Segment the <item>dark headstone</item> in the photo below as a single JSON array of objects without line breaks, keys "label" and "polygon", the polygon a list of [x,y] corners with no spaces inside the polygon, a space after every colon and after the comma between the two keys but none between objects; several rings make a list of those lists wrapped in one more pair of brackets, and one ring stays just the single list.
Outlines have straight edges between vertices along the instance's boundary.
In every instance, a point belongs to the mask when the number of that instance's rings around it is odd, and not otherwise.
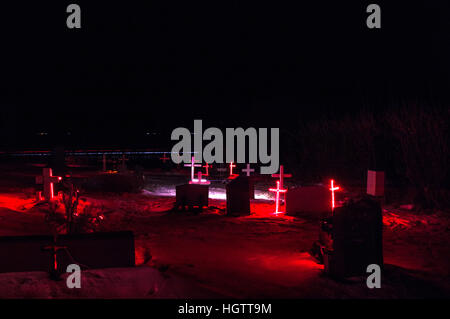
[{"label": "dark headstone", "polygon": [[249,178],[244,176],[239,176],[226,185],[227,210],[227,214],[235,216],[250,215],[250,200],[252,195],[251,192],[252,185]]},{"label": "dark headstone", "polygon": [[209,185],[193,184],[184,184],[176,186],[176,201],[175,208],[177,209],[181,208],[183,209],[187,207],[191,209],[195,207],[201,210],[203,207],[207,207],[209,202]]},{"label": "dark headstone", "polygon": [[[99,268],[126,267],[133,267],[135,263],[134,236],[132,232],[110,232],[106,233],[99,233],[64,235],[57,236],[57,245],[67,247],[67,249],[60,249],[57,254],[58,268],[64,272],[69,264],[78,264],[82,269],[85,267],[94,269]],[[42,271],[49,271],[53,268],[52,259],[52,253],[46,247],[54,245],[54,240],[53,236],[12,236],[10,237],[0,237],[0,273],[11,272]]]},{"label": "dark headstone", "polygon": [[376,264],[383,268],[382,235],[382,212],[380,204],[372,197],[368,196],[354,202],[352,201],[341,207],[336,208],[332,217],[327,219],[325,224],[322,224],[322,230],[330,236],[322,236],[322,243],[324,238],[329,237],[330,242],[324,245],[324,256],[325,272],[333,276],[342,278],[362,275],[366,275],[367,266],[371,264]]},{"label": "dark headstone", "polygon": [[331,212],[331,194],[327,187],[319,186],[306,186],[304,187],[299,187],[290,189],[286,194],[286,210],[288,214],[301,214],[303,213],[326,214]]}]

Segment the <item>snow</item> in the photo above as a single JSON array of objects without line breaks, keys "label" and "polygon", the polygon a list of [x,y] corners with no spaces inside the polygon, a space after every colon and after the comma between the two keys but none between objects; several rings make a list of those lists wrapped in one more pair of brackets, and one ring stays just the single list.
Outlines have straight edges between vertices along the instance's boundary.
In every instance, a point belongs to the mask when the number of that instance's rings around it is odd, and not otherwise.
[{"label": "snow", "polygon": [[[67,289],[64,280],[57,282],[49,280],[46,273],[40,272],[0,274],[0,298],[256,298],[416,298],[449,296],[449,216],[441,211],[426,215],[408,210],[386,206],[383,212],[385,269],[382,273],[382,289],[368,289],[363,278],[354,278],[344,281],[336,281],[323,275],[323,268],[307,252],[318,237],[319,219],[314,216],[296,217],[283,214],[276,216],[272,214],[274,206],[270,198],[262,197],[265,189],[257,189],[260,199],[252,201],[252,215],[244,217],[229,217],[225,215],[224,187],[214,184],[209,208],[200,214],[170,211],[175,201],[173,190],[177,182],[176,178],[164,184],[157,177],[141,194],[83,194],[83,205],[93,205],[104,212],[105,218],[101,231],[134,230],[136,245],[136,268],[85,270],[82,274],[82,289]],[[34,205],[33,188],[0,192],[0,235],[48,234],[42,209]]]}]

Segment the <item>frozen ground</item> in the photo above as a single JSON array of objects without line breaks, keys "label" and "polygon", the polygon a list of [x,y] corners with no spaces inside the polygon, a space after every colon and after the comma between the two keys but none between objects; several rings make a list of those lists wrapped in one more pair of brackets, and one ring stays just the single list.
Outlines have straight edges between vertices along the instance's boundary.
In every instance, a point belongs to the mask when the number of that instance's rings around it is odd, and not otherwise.
[{"label": "frozen ground", "polygon": [[[43,272],[0,274],[0,298],[80,298],[213,298],[222,297],[245,298],[397,298],[450,297],[449,276],[449,220],[446,214],[437,212],[429,215],[388,207],[384,208],[384,252],[386,268],[382,276],[382,288],[371,290],[366,287],[365,278],[357,278],[339,283],[321,274],[323,267],[315,262],[307,252],[318,235],[318,218],[310,217],[273,216],[273,203],[265,198],[264,189],[257,193],[260,199],[252,202],[252,216],[235,218],[224,216],[225,203],[223,187],[214,185],[209,209],[198,215],[192,213],[170,212],[174,202],[173,191],[176,181],[163,183],[156,178],[142,194],[104,195],[83,194],[83,205],[94,205],[105,212],[105,219],[101,230],[133,230],[136,237],[136,268],[93,270],[83,272],[82,289],[70,290],[65,287],[65,282],[52,282]],[[0,192],[0,235],[46,234],[48,230],[44,222],[44,213],[34,205],[33,188],[17,190],[11,189]]]}]

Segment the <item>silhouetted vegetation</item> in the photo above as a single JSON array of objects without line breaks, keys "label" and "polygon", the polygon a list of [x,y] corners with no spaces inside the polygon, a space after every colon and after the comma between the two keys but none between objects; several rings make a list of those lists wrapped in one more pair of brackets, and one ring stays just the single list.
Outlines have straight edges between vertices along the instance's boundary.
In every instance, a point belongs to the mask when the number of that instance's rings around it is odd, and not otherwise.
[{"label": "silhouetted vegetation", "polygon": [[288,131],[289,137],[282,148],[282,159],[298,177],[308,182],[321,181],[331,176],[353,180],[365,180],[368,168],[385,170],[388,185],[396,187],[411,187],[415,189],[415,203],[423,208],[441,208],[450,206],[449,177],[448,163],[450,162],[449,141],[449,130],[450,110],[442,108],[429,108],[407,105],[402,106],[379,114],[367,111],[337,119],[327,118],[299,125],[297,129]]}]

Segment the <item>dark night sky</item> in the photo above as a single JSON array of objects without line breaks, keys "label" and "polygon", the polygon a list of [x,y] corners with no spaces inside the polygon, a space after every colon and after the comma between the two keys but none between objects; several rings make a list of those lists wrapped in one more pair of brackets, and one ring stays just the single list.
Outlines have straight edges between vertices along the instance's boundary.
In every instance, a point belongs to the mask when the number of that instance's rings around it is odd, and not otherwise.
[{"label": "dark night sky", "polygon": [[[28,137],[40,131],[49,132],[65,143],[88,144],[93,141],[97,144],[107,144],[114,139],[129,140],[153,131],[169,132],[178,126],[191,126],[194,118],[204,119],[205,126],[281,127],[293,125],[300,120],[306,121],[327,114],[339,115],[356,112],[364,106],[378,111],[402,100],[417,100],[444,104],[448,101],[450,60],[449,5],[444,1],[397,1],[377,2],[382,8],[382,30],[369,30],[366,26],[366,7],[370,2],[326,1],[300,2],[296,5],[279,2],[208,1],[152,2],[123,1],[35,1],[31,4],[22,1],[14,5],[2,5],[0,23],[2,47],[0,101],[3,145],[25,145],[32,147],[38,140]],[[66,29],[66,5],[77,2],[82,8],[82,30]]]}]

